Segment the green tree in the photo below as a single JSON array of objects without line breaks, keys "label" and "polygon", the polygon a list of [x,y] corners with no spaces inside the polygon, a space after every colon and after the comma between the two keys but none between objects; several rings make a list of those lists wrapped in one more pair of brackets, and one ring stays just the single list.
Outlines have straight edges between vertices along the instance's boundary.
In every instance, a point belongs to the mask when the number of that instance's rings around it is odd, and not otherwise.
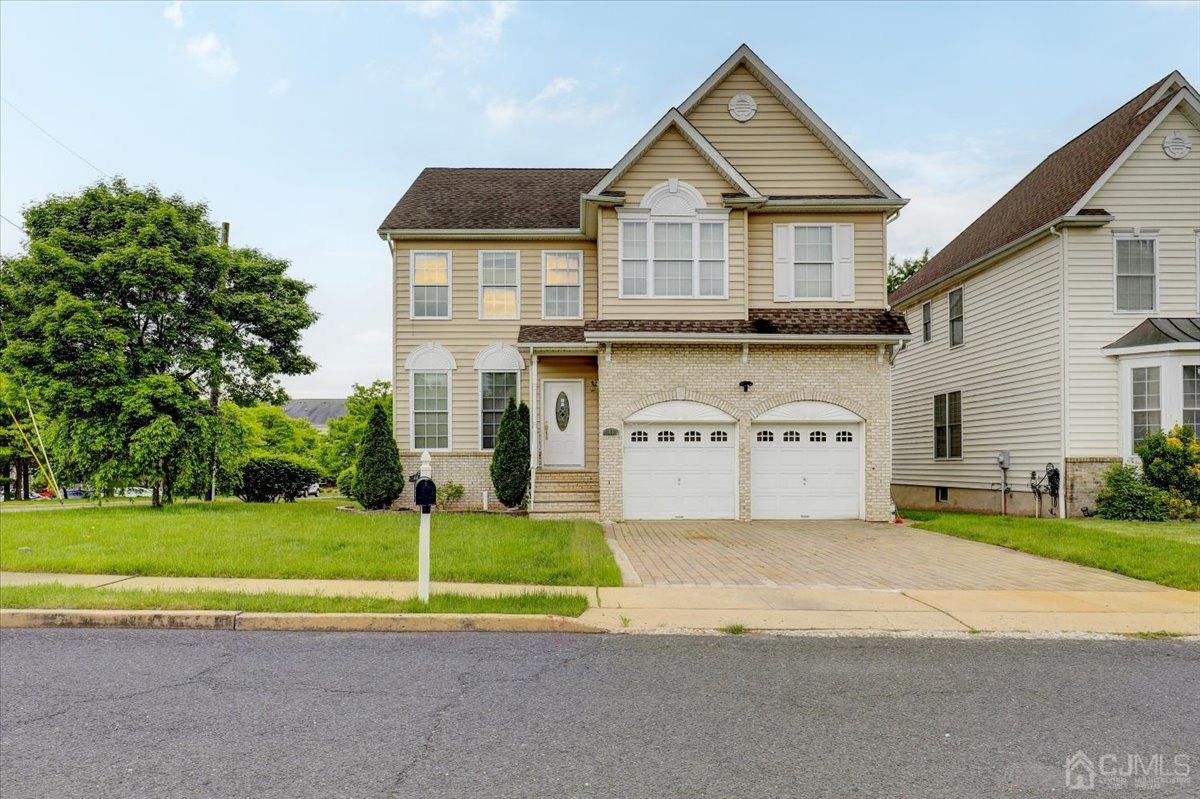
[{"label": "green tree", "polygon": [[510,398],[503,414],[497,431],[494,451],[490,467],[490,476],[498,500],[507,507],[518,507],[525,498],[530,480],[530,462],[529,413],[528,406],[524,403],[517,404],[514,398]]},{"label": "green tree", "polygon": [[377,403],[371,410],[355,464],[352,489],[354,498],[367,509],[375,510],[389,507],[403,492],[405,478],[398,451],[386,413]]},{"label": "green tree", "polygon": [[279,406],[260,404],[238,409],[239,417],[248,430],[250,439],[249,444],[252,450],[277,454],[296,455],[313,462],[322,444],[322,435],[307,419],[295,419],[288,416]]},{"label": "green tree", "polygon": [[155,487],[155,500],[170,499],[180,476],[210,463],[219,412],[210,405],[214,390],[242,404],[282,398],[278,375],[309,373],[316,365],[300,351],[300,334],[317,319],[307,301],[311,285],[287,276],[288,263],[254,249],[222,247],[205,205],[162,194],[154,187],[136,188],[119,179],[93,185],[77,195],[53,197],[24,210],[27,251],[6,261],[0,273],[0,314],[10,338],[0,357],[0,367],[23,380],[46,404],[56,454],[68,475],[100,487],[143,481]]},{"label": "green tree", "polygon": [[316,460],[324,476],[335,478],[354,465],[371,410],[376,406],[383,407],[391,430],[393,415],[391,382],[379,380],[367,385],[354,384],[351,394],[346,401],[346,414],[330,422],[328,431],[323,440]]},{"label": "green tree", "polygon": [[930,257],[930,252],[927,247],[918,258],[906,258],[898,263],[894,255],[889,257],[887,271],[887,289],[890,294],[901,286],[904,282],[929,261]]}]

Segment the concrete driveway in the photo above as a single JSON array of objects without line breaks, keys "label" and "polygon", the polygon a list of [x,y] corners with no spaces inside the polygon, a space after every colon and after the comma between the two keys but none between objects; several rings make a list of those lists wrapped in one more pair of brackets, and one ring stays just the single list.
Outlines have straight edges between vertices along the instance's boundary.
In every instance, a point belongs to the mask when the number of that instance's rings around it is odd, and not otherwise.
[{"label": "concrete driveway", "polygon": [[829,588],[976,590],[991,589],[1130,591],[1163,590],[1161,586],[1090,568],[899,525],[853,521],[748,521],[633,521],[607,526],[606,531],[622,565],[627,585],[758,586]]}]

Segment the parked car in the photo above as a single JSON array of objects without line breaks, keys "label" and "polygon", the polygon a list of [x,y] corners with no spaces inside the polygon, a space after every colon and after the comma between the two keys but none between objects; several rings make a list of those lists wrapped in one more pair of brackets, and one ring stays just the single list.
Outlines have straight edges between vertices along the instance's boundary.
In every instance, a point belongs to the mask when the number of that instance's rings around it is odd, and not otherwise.
[{"label": "parked car", "polygon": [[153,495],[152,489],[146,487],[134,486],[129,486],[114,490],[114,496],[121,497],[149,497]]},{"label": "parked car", "polygon": [[320,497],[320,483],[313,483],[305,490],[302,496],[307,497]]}]

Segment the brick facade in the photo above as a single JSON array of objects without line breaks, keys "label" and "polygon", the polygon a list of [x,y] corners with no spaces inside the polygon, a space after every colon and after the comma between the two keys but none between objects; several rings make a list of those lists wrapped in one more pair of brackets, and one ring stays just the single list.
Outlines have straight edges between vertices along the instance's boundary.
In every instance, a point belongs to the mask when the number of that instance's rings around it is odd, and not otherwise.
[{"label": "brick facade", "polygon": [[[599,431],[609,428],[621,430],[628,415],[655,403],[676,399],[704,402],[722,410],[738,420],[739,519],[750,519],[750,424],[753,419],[777,405],[802,400],[826,401],[844,407],[865,419],[866,516],[871,521],[888,521],[890,510],[891,457],[890,366],[875,346],[820,346],[750,345],[745,364],[741,345],[665,344],[612,344],[610,358],[602,351],[598,358],[600,406]],[[622,480],[624,436],[600,436],[599,469],[602,519],[619,520],[623,514]],[[754,382],[747,393],[738,384],[745,379]]]},{"label": "brick facade", "polygon": [[1064,487],[1066,499],[1066,511],[1068,515],[1075,516],[1082,515],[1084,506],[1094,510],[1097,495],[1103,484],[1102,475],[1121,460],[1119,457],[1068,457],[1065,464]]},{"label": "brick facade", "polygon": [[[501,507],[496,499],[490,476],[491,452],[475,451],[458,452],[431,452],[431,465],[434,482],[441,486],[448,482],[455,482],[464,485],[463,499],[451,505],[452,510],[478,510],[483,508],[483,491],[488,491],[490,509],[494,510]],[[406,475],[417,473],[420,463],[420,453],[401,450],[400,454]],[[408,484],[398,503],[399,507],[411,508],[413,500],[412,484]]]}]

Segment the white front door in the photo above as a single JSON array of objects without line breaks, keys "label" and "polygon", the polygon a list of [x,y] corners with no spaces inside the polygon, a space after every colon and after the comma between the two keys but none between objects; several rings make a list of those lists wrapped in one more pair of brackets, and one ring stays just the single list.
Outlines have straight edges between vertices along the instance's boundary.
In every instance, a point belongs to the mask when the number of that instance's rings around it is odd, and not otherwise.
[{"label": "white front door", "polygon": [[625,519],[736,519],[736,430],[733,424],[683,422],[676,423],[627,424],[625,431],[623,496]]},{"label": "white front door", "polygon": [[548,467],[582,467],[584,463],[584,397],[582,380],[545,380],[542,384],[541,416],[542,420],[542,465]]},{"label": "white front door", "polygon": [[753,426],[752,431],[751,454],[751,518],[756,519],[852,519],[861,517],[862,489],[862,427],[861,423],[838,422],[830,424],[783,423]]}]

